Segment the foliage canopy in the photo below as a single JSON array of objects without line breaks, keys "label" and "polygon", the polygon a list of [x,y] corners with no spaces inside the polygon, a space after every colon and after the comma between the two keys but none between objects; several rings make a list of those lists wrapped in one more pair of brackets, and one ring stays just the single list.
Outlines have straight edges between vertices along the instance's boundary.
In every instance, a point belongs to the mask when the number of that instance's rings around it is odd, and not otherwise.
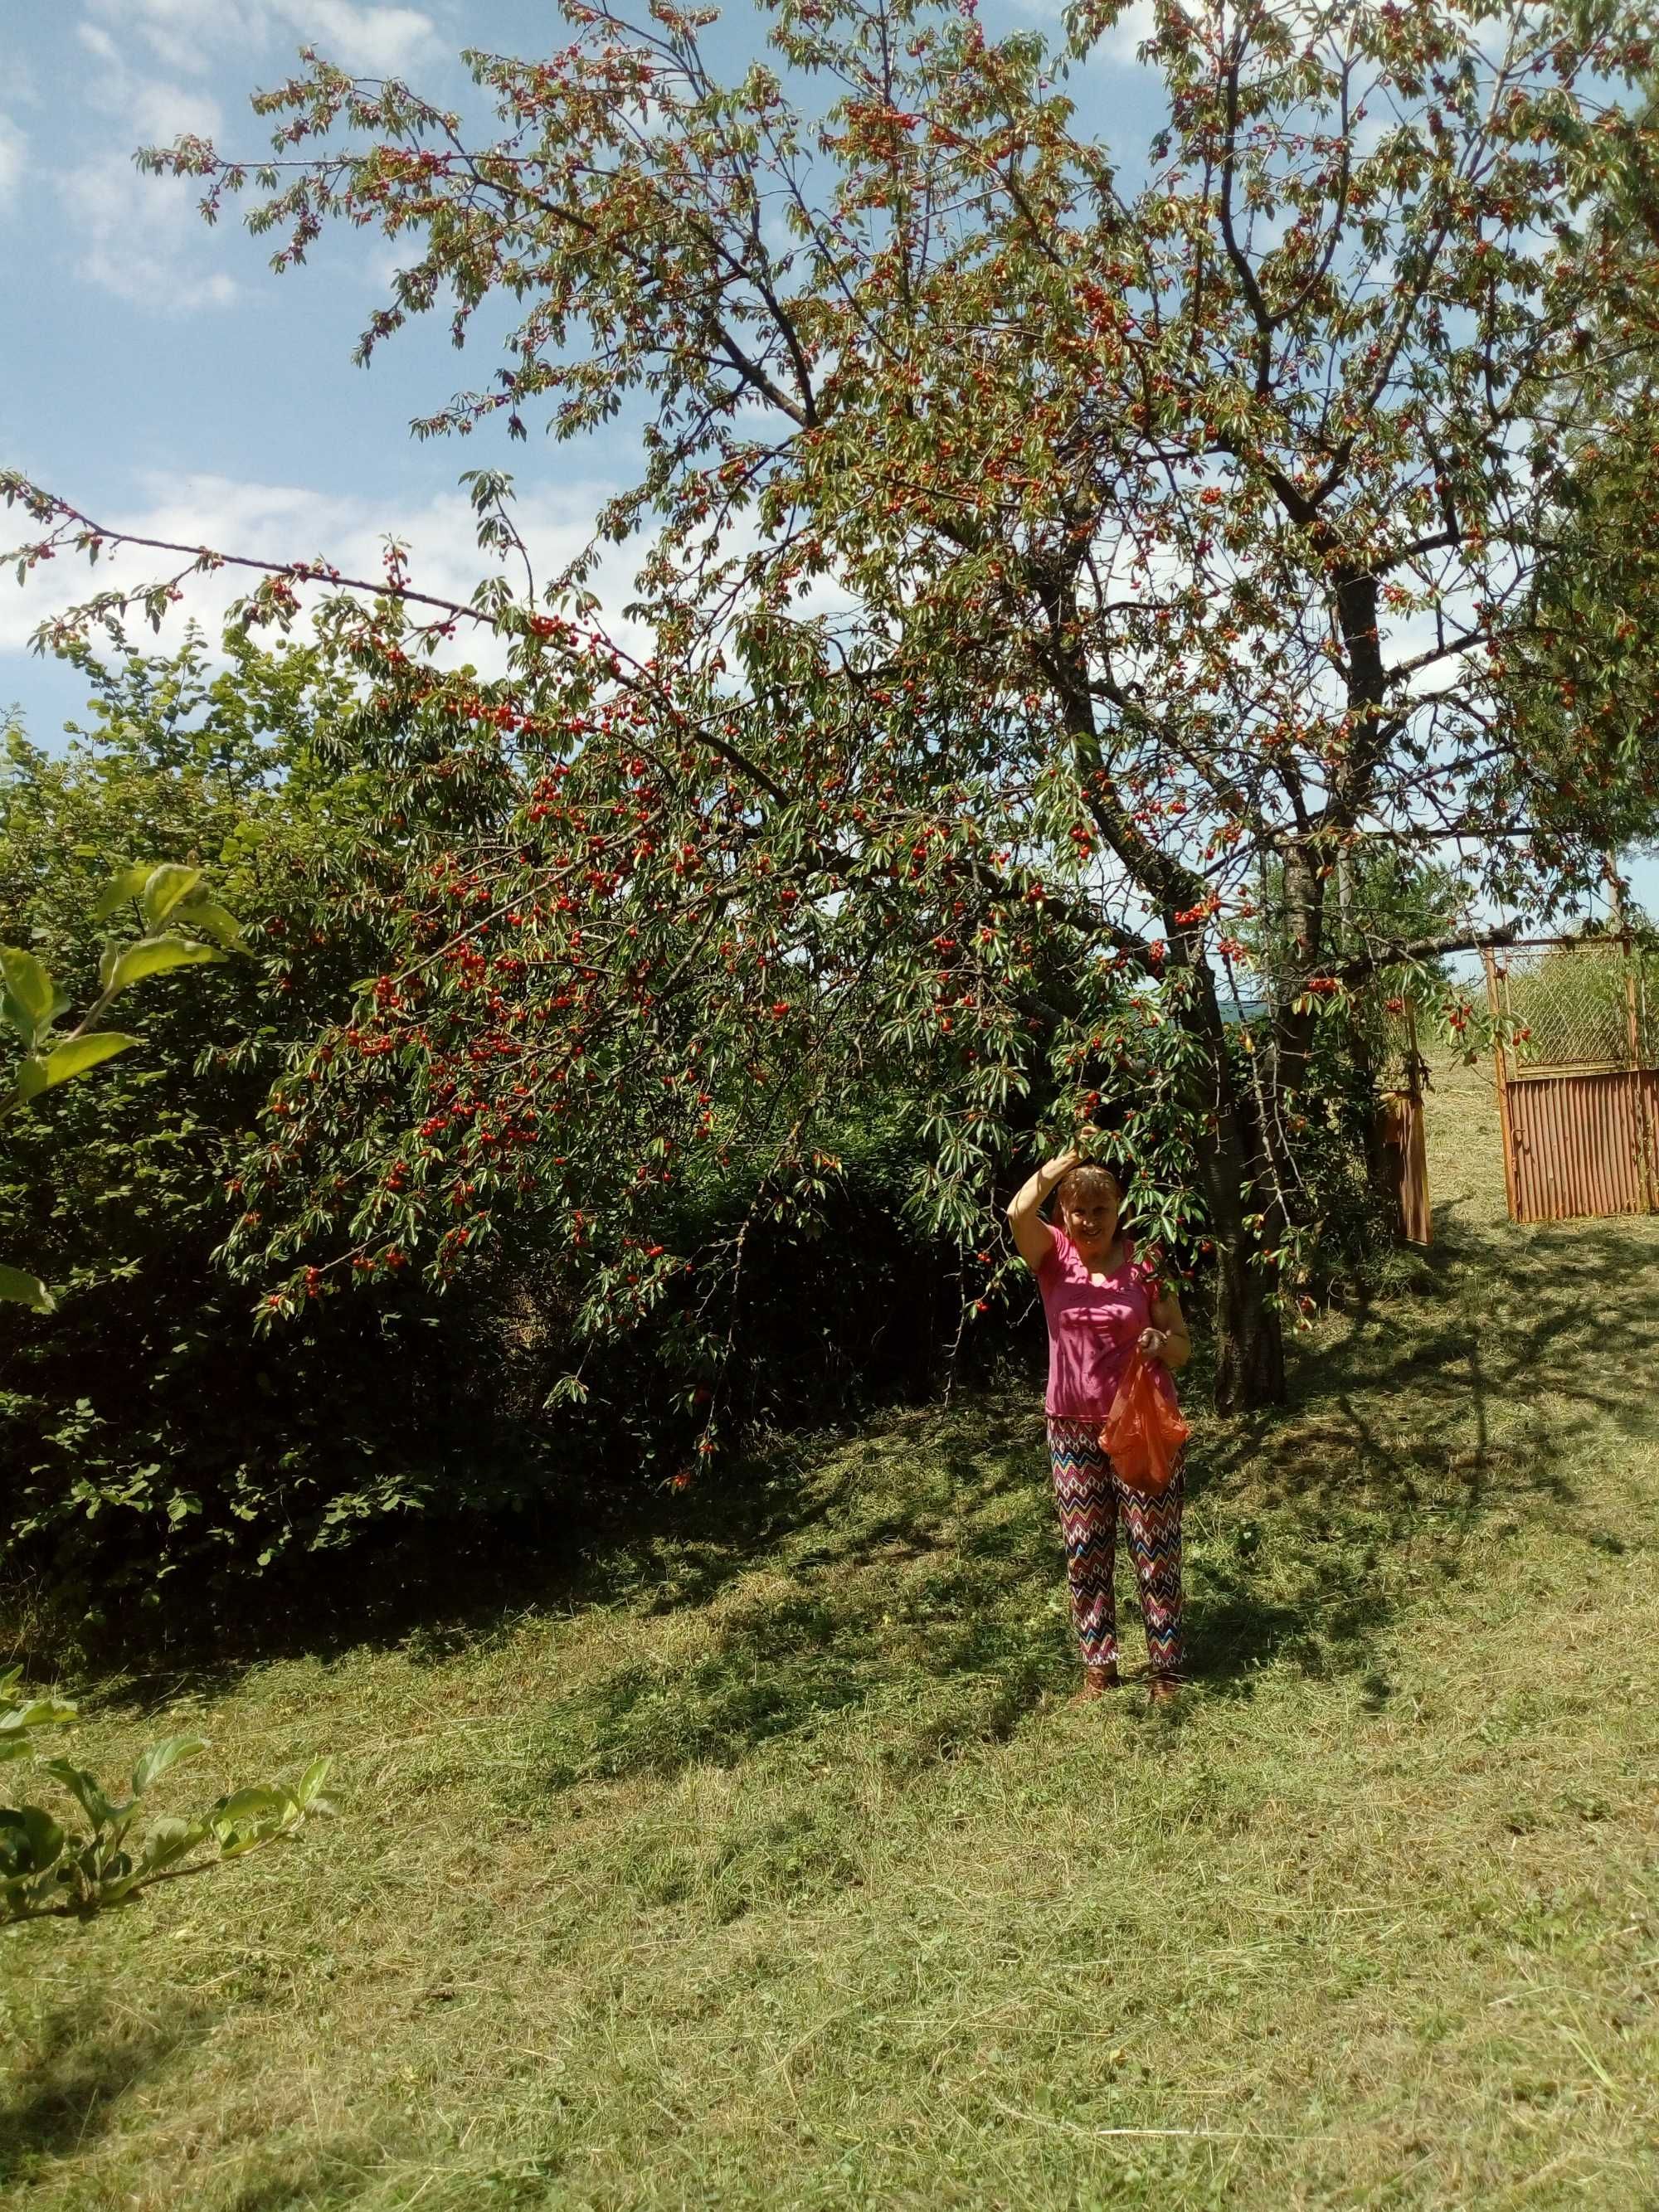
[{"label": "foliage canopy", "polygon": [[[485,378],[415,426],[422,432],[588,433],[631,408],[643,421],[644,471],[568,570],[538,577],[494,469],[471,478],[492,570],[466,607],[420,592],[394,548],[379,580],[292,563],[257,585],[248,617],[289,620],[307,585],[362,689],[354,743],[401,787],[411,859],[392,963],[277,1095],[259,1241],[294,1266],[272,1297],[290,1308],[320,1268],[447,1270],[494,1231],[501,1204],[536,1194],[596,1261],[585,1328],[663,1299],[688,1262],[658,1231],[667,1189],[752,1146],[784,1200],[811,1196],[831,1102],[905,1079],[920,1097],[917,1202],[967,1250],[1022,1133],[1020,1101],[1054,1096],[1054,1126],[1104,1113],[1154,1225],[1214,1242],[1224,1405],[1280,1390],[1278,1297],[1303,1265],[1310,1223],[1294,1153],[1320,1020],[1383,964],[1431,959],[1477,925],[1408,943],[1344,921],[1329,888],[1345,852],[1457,853],[1475,892],[1543,914],[1599,874],[1602,847],[1652,813],[1651,699],[1633,715],[1654,510],[1619,518],[1644,552],[1597,586],[1599,631],[1624,651],[1594,688],[1563,675],[1572,611],[1540,586],[1586,483],[1581,438],[1653,326],[1654,266],[1607,210],[1653,201],[1650,21],[1633,5],[1159,4],[1147,48],[1164,111],[1139,170],[1088,131],[1066,76],[1116,18],[1110,5],[1075,8],[1060,56],[1030,33],[988,40],[969,1],[789,0],[770,10],[770,60],[722,84],[702,43],[711,16],[658,3],[642,19],[568,0],[569,43],[547,58],[468,55],[501,126],[483,142],[401,83],[356,82],[319,58],[253,103],[275,123],[273,159],[252,166],[193,138],[143,158],[202,182],[209,216],[242,191],[288,268],[334,222],[376,227],[412,251],[359,356],[444,301],[461,344],[485,301],[513,300],[522,317]],[[1217,1000],[1268,868],[1283,887],[1286,956],[1266,1048],[1240,1063]],[[630,653],[589,589],[601,544],[647,530],[634,610],[652,648]],[[112,538],[50,493],[7,480],[43,530],[21,562]],[[167,600],[208,554],[149,590],[103,593],[50,635]],[[489,681],[430,657],[463,624],[493,641]]]}]

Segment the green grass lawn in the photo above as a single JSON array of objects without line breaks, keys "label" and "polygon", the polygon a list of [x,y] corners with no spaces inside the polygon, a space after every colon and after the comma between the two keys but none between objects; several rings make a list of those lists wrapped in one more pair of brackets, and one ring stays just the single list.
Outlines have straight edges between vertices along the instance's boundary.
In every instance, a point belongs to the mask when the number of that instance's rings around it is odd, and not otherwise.
[{"label": "green grass lawn", "polygon": [[[1294,1407],[1276,1419],[1197,1424],[1188,1523],[1188,1620],[1198,1683],[1172,1718],[1132,1686],[1102,1706],[1067,1707],[1075,1677],[1038,1414],[1038,1385],[795,1447],[740,1504],[692,1496],[660,1512],[631,1551],[507,1618],[150,1693],[105,1687],[77,1741],[88,1763],[122,1760],[157,1732],[199,1727],[213,1751],[167,1784],[179,1801],[332,1751],[342,1816],[295,1846],[170,1887],[88,1929],[37,1923],[0,1940],[0,2198],[20,2212],[98,2207],[845,2206],[1650,2206],[1659,2203],[1659,1221],[1510,1227],[1489,1082],[1445,1076],[1430,1119],[1438,1244],[1416,1292],[1322,1324],[1297,1350]],[[1126,1657],[1139,1658],[1138,1616],[1120,1565]]]}]

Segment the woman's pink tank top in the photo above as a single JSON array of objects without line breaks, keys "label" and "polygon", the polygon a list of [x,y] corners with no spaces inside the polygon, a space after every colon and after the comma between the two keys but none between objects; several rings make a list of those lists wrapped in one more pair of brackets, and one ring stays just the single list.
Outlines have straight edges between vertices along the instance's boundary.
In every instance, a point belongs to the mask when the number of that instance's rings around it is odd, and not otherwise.
[{"label": "woman's pink tank top", "polygon": [[1158,1274],[1135,1262],[1133,1243],[1125,1240],[1121,1264],[1097,1285],[1062,1230],[1053,1229],[1053,1250],[1036,1273],[1048,1331],[1049,1362],[1046,1410],[1050,1417],[1105,1419],[1124,1368],[1141,1330],[1149,1325]]}]

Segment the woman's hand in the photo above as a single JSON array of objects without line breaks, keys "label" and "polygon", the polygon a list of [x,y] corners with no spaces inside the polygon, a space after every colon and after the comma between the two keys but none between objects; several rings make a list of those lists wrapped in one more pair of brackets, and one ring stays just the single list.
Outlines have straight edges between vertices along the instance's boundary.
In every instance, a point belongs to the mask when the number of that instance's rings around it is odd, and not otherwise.
[{"label": "woman's hand", "polygon": [[1053,1232],[1042,1218],[1040,1208],[1071,1169],[1081,1164],[1082,1155],[1073,1148],[1047,1160],[1030,1176],[1009,1204],[1008,1218],[1017,1249],[1034,1273],[1041,1270],[1054,1249]]},{"label": "woman's hand", "polygon": [[1136,1342],[1144,1358],[1158,1360],[1173,1370],[1183,1368],[1191,1357],[1191,1340],[1187,1322],[1173,1293],[1162,1291],[1151,1305],[1151,1325],[1140,1332]]},{"label": "woman's hand", "polygon": [[1080,1124],[1072,1142],[1065,1150],[1045,1160],[1038,1171],[1042,1176],[1056,1181],[1075,1168],[1084,1164],[1088,1156],[1086,1148],[1099,1139],[1100,1133],[1091,1123]]}]

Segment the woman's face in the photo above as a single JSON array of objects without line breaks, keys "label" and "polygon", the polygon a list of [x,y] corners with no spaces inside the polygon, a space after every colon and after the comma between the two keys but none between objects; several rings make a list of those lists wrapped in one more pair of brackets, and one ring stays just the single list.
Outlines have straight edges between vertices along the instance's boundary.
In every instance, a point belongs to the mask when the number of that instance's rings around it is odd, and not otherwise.
[{"label": "woman's face", "polygon": [[1062,1201],[1062,1219],[1066,1236],[1086,1262],[1105,1256],[1115,1241],[1121,1200],[1115,1186],[1109,1186],[1104,1191],[1097,1190]]}]

